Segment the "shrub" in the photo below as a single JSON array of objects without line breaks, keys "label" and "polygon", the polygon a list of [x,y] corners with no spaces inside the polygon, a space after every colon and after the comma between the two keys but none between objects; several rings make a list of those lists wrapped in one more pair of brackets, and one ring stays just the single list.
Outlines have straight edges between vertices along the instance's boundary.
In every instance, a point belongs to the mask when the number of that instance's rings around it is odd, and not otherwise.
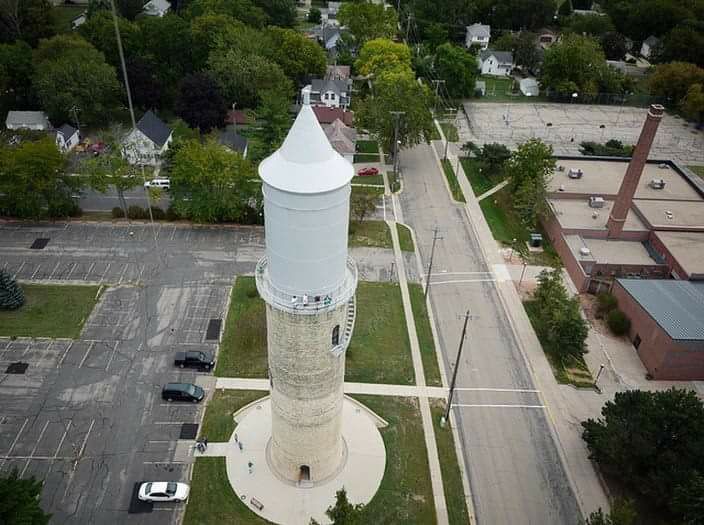
[{"label": "shrub", "polygon": [[135,205],[130,205],[127,211],[128,218],[135,220],[140,219],[145,219],[145,211],[142,207]]},{"label": "shrub", "polygon": [[602,292],[597,295],[597,303],[596,318],[602,318],[617,307],[618,305],[616,297],[612,294],[608,292]]},{"label": "shrub", "polygon": [[152,206],[151,210],[152,212],[152,216],[154,220],[163,220],[167,217],[166,216],[165,212],[159,207]]},{"label": "shrub", "polygon": [[0,309],[7,310],[14,310],[19,308],[23,305],[25,300],[23,291],[16,281],[8,272],[0,271]]},{"label": "shrub", "polygon": [[179,220],[181,218],[180,216],[172,205],[170,205],[167,209],[165,215],[166,220],[171,221]]},{"label": "shrub", "polygon": [[625,334],[629,331],[631,323],[629,318],[619,309],[613,309],[608,313],[607,318],[607,323],[611,332],[615,335],[620,336]]},{"label": "shrub", "polygon": [[251,287],[247,289],[246,294],[247,298],[257,298],[259,295],[256,286],[252,285]]},{"label": "shrub", "polygon": [[111,211],[111,214],[113,219],[124,218],[124,210],[120,207],[113,207]]}]

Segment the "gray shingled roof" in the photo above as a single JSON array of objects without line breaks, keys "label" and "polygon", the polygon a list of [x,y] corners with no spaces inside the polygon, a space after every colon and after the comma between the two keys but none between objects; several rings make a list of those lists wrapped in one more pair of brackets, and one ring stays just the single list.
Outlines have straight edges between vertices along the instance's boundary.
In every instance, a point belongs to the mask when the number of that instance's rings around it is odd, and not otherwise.
[{"label": "gray shingled roof", "polygon": [[248,142],[247,138],[237,133],[230,127],[229,127],[218,134],[218,139],[219,143],[230,148],[231,149],[240,153],[244,153],[245,149],[247,148]]},{"label": "gray shingled roof", "polygon": [[161,148],[173,131],[150,110],[145,113],[137,124],[137,128],[156,144]]},{"label": "gray shingled roof", "polygon": [[44,125],[51,129],[51,125],[46,114],[41,111],[9,111],[6,120],[6,125],[24,126],[39,125]]},{"label": "gray shingled roof", "polygon": [[513,64],[513,56],[511,52],[503,51],[497,51],[489,49],[480,52],[480,58],[482,62],[488,58],[493,55],[499,63],[506,64]]},{"label": "gray shingled roof", "polygon": [[653,35],[650,35],[649,37],[645,39],[644,43],[646,43],[649,47],[653,47],[659,43],[659,39]]},{"label": "gray shingled roof", "polygon": [[338,80],[332,79],[328,80],[320,79],[313,79],[311,83],[311,90],[314,92],[323,93],[328,91],[332,91],[338,95],[347,94],[348,92],[349,80]]},{"label": "gray shingled roof", "polygon": [[476,23],[466,27],[468,36],[473,37],[490,37],[491,30],[489,25],[480,24]]},{"label": "gray shingled roof", "polygon": [[64,124],[56,131],[61,134],[66,138],[68,138],[72,136],[77,130],[70,125],[68,124]]},{"label": "gray shingled roof", "polygon": [[698,282],[678,280],[658,280],[618,279],[618,281],[631,296],[658,324],[673,340],[704,340],[704,282]]}]

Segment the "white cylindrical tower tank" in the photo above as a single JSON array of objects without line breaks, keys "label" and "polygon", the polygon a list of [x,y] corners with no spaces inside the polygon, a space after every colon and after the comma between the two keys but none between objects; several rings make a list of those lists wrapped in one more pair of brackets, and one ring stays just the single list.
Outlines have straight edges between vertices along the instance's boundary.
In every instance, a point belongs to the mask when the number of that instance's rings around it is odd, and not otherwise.
[{"label": "white cylindrical tower tank", "polygon": [[268,446],[268,459],[274,471],[283,479],[293,483],[306,482],[314,484],[332,476],[344,465],[346,450],[341,434],[344,370],[344,354],[354,325],[354,296],[357,280],[356,267],[348,255],[347,244],[352,165],[333,150],[311,107],[306,104],[302,108],[281,148],[261,163],[259,170],[263,185],[266,243],[266,256],[258,263],[256,271],[257,289],[267,305],[268,355],[272,409],[272,438]]}]

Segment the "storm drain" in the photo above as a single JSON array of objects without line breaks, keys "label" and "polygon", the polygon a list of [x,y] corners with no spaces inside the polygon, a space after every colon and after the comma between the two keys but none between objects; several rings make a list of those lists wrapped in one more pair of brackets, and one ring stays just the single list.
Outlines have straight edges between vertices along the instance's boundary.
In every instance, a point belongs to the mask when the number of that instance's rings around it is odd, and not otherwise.
[{"label": "storm drain", "polygon": [[9,365],[6,370],[6,374],[24,374],[28,367],[28,363],[20,362],[16,362]]},{"label": "storm drain", "polygon": [[192,423],[182,423],[179,439],[190,440],[195,439],[197,435],[199,425]]},{"label": "storm drain", "polygon": [[36,238],[30,247],[30,249],[34,249],[39,250],[44,249],[50,240],[50,238]]},{"label": "storm drain", "polygon": [[222,323],[222,319],[210,319],[208,325],[205,340],[218,340],[219,338]]}]

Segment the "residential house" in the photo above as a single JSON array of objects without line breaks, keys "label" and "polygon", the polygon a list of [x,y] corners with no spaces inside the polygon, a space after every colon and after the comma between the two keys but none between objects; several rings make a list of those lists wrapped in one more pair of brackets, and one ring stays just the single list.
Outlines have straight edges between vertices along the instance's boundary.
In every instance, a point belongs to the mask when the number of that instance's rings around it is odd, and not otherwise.
[{"label": "residential house", "polygon": [[166,13],[170,11],[171,5],[168,0],[151,0],[145,4],[142,11],[144,15],[151,16],[163,17]]},{"label": "residential house", "polygon": [[130,164],[142,164],[155,166],[160,163],[162,157],[167,150],[172,140],[172,130],[150,110],[146,112],[137,124],[137,127],[130,132],[123,141],[122,150],[123,157],[127,159]]},{"label": "residential house", "polygon": [[322,105],[330,107],[340,107],[346,109],[350,103],[352,80],[335,80],[313,79],[311,84],[307,85],[302,89],[301,93],[304,100],[308,97],[311,105]]},{"label": "residential house", "polygon": [[661,41],[656,37],[651,35],[643,41],[641,47],[640,52],[641,56],[647,59],[651,58],[654,50],[658,45]]},{"label": "residential house", "polygon": [[237,126],[242,126],[251,124],[254,120],[253,116],[250,112],[243,110],[228,110],[224,123]]},{"label": "residential house", "polygon": [[9,111],[7,115],[5,124],[7,129],[14,130],[22,129],[40,131],[48,131],[52,129],[52,126],[45,112],[39,111]]},{"label": "residential house", "polygon": [[75,30],[82,25],[87,21],[87,11],[84,11],[76,17],[71,20],[71,26],[72,30]]},{"label": "residential house", "polygon": [[55,140],[58,148],[61,152],[65,153],[72,150],[80,141],[80,135],[77,129],[68,124],[63,124],[60,128],[56,130],[56,136]]},{"label": "residential house", "polygon": [[538,82],[535,78],[531,77],[520,79],[519,84],[519,88],[521,92],[524,96],[539,96],[539,86]]},{"label": "residential house", "polygon": [[479,66],[483,75],[504,76],[509,76],[514,67],[513,56],[511,52],[490,50],[489,48],[485,50],[481,51],[478,57]]},{"label": "residential house", "polygon": [[241,154],[242,158],[246,158],[248,151],[248,139],[236,132],[234,126],[229,126],[218,134],[218,142],[229,150]]},{"label": "residential house", "polygon": [[323,22],[320,27],[316,28],[313,33],[318,41],[324,48],[330,57],[335,57],[337,53],[336,48],[337,43],[341,36],[341,31],[338,26],[329,24]]},{"label": "residential house", "polygon": [[473,45],[477,45],[482,49],[487,49],[491,35],[491,26],[478,23],[476,23],[466,27],[466,40],[465,44],[468,49]]},{"label": "residential house", "polygon": [[341,5],[341,2],[333,1],[328,1],[328,5],[326,10],[323,10],[323,19],[328,21],[331,24],[339,25],[339,22],[337,20],[337,15]]},{"label": "residential house", "polygon": [[558,34],[554,31],[548,28],[544,28],[538,31],[538,45],[544,49],[550,46],[558,40]]},{"label": "residential house", "polygon": [[328,65],[326,71],[325,80],[345,80],[350,78],[351,74],[351,67],[347,65]]},{"label": "residential house", "polygon": [[333,148],[349,162],[353,163],[356,144],[357,133],[355,129],[344,124],[340,119],[336,119],[332,124],[326,124],[322,126],[329,141]]},{"label": "residential house", "polygon": [[339,119],[347,126],[353,126],[353,112],[344,110],[341,108],[335,108],[324,106],[313,106],[312,108],[317,118],[318,122],[322,125],[332,124]]}]

